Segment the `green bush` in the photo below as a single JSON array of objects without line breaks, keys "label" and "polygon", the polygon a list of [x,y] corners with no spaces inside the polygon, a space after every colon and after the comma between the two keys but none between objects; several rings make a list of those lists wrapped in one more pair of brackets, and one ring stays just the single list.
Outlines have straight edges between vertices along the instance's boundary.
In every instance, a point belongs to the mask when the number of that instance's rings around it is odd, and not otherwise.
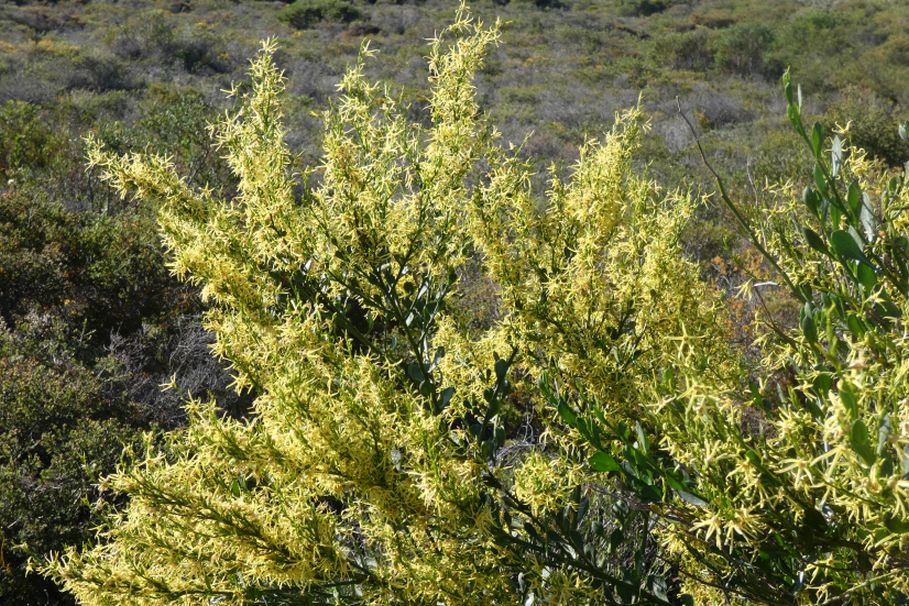
[{"label": "green bush", "polygon": [[884,102],[869,91],[859,91],[847,88],[844,101],[830,109],[825,116],[826,126],[832,130],[836,124],[843,126],[849,124],[848,137],[853,145],[866,151],[874,157],[893,167],[902,167],[909,159],[909,143],[901,139],[898,132],[898,121],[891,103]]},{"label": "green bush", "polygon": [[717,37],[713,40],[712,45],[716,65],[722,69],[743,76],[767,76],[775,78],[779,77],[779,73],[771,73],[776,69],[776,65],[767,61],[766,54],[773,42],[774,38],[773,29],[763,24],[745,23],[733,25],[720,31]]},{"label": "green bush", "polygon": [[52,139],[51,133],[39,113],[39,107],[23,101],[11,100],[0,106],[0,176],[7,175],[19,169],[34,170],[46,166],[52,154],[50,143]]},{"label": "green bush", "polygon": [[622,0],[619,5],[621,13],[628,16],[645,17],[659,13],[664,11],[673,4],[673,0]]},{"label": "green bush", "polygon": [[278,13],[278,19],[297,29],[304,29],[309,28],[322,21],[350,22],[360,17],[360,11],[348,0],[297,0],[284,8]]},{"label": "green bush", "polygon": [[714,51],[711,47],[711,32],[708,28],[699,26],[690,31],[680,32],[671,32],[658,37],[654,41],[655,60],[661,63],[671,64],[674,68],[701,71],[705,71],[714,65]]},{"label": "green bush", "polygon": [[96,485],[101,475],[112,472],[121,458],[122,449],[137,437],[129,403],[112,401],[105,398],[96,375],[78,363],[66,349],[71,338],[64,333],[39,331],[39,339],[28,339],[23,331],[15,333],[0,325],[0,485],[4,486],[0,494],[0,604],[60,605],[73,603],[71,599],[59,595],[54,587],[34,575],[25,575],[29,557],[40,557],[65,545],[90,539],[92,525],[101,520],[91,505],[100,496]]}]

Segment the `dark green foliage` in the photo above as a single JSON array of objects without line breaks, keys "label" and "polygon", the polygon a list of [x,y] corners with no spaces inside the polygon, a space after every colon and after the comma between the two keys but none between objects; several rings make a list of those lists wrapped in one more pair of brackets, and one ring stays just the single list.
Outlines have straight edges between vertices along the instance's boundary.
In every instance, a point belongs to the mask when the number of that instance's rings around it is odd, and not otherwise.
[{"label": "dark green foliage", "polygon": [[296,0],[295,2],[282,9],[278,15],[280,20],[297,29],[307,29],[322,21],[350,22],[358,18],[360,13],[349,0]]},{"label": "dark green foliage", "polygon": [[757,23],[744,23],[731,26],[722,30],[713,42],[714,60],[717,66],[723,69],[742,76],[754,76],[776,77],[780,74],[773,73],[777,68],[776,64],[767,61],[765,56],[773,41],[773,29],[768,25]]},{"label": "dark green foliage", "polygon": [[0,513],[0,603],[44,604],[71,603],[58,597],[54,587],[39,577],[22,575],[28,557],[39,556],[71,542],[80,542],[90,537],[92,523],[98,521],[90,504],[100,495],[94,486],[101,474],[111,472],[119,460],[122,447],[135,439],[137,419],[128,402],[105,399],[97,376],[79,363],[68,348],[79,343],[62,322],[36,316],[28,318],[29,330],[10,331],[0,326],[0,483],[3,487]]},{"label": "dark green foliage", "polygon": [[640,16],[645,17],[665,11],[668,7],[672,5],[672,0],[622,0],[620,5],[622,13],[631,16]]},{"label": "dark green foliage", "polygon": [[888,102],[877,96],[854,89],[847,89],[845,103],[830,110],[825,117],[828,129],[832,129],[836,124],[844,125],[849,123],[849,136],[853,144],[865,150],[874,157],[883,161],[889,166],[902,167],[909,159],[909,144],[899,137],[897,125],[899,123],[897,109],[892,102]]},{"label": "dark green foliage", "polygon": [[514,4],[518,6],[525,5],[543,9],[563,8],[566,6],[561,0],[495,0],[497,4],[503,5]]},{"label": "dark green foliage", "polygon": [[711,35],[710,29],[698,26],[689,31],[681,32],[671,32],[657,38],[654,42],[654,50],[659,57],[665,57],[669,59],[674,68],[699,71],[705,71],[714,65],[714,52],[710,45]]},{"label": "dark green foliage", "polygon": [[11,191],[0,195],[0,260],[0,314],[9,321],[30,309],[63,308],[69,321],[83,324],[86,332],[103,341],[111,330],[135,330],[143,317],[159,314],[170,297],[158,298],[172,281],[168,276],[153,225],[149,218],[125,214],[109,217],[69,213],[59,204]]},{"label": "dark green foliage", "polygon": [[31,170],[44,167],[49,160],[47,146],[51,138],[51,133],[39,116],[39,108],[29,103],[23,101],[9,100],[0,107],[0,177],[20,169]]},{"label": "dark green foliage", "polygon": [[211,72],[224,72],[230,70],[230,63],[224,50],[224,43],[204,28],[200,28],[197,24],[176,26],[173,16],[161,11],[152,10],[131,18],[108,34],[111,49],[116,56],[124,60],[133,61],[144,59],[156,59],[165,63],[179,66],[188,73]]}]

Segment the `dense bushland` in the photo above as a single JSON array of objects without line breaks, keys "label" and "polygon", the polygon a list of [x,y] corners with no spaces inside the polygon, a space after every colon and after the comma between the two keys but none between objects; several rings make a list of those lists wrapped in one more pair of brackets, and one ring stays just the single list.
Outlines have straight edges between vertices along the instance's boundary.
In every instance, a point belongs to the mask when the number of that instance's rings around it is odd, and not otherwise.
[{"label": "dense bushland", "polygon": [[733,309],[684,254],[681,240],[697,204],[687,193],[663,188],[632,160],[649,134],[640,107],[621,112],[605,138],[587,140],[567,177],[554,168],[541,195],[528,161],[503,141],[479,109],[473,80],[500,34],[470,19],[462,7],[455,22],[431,43],[429,123],[414,122],[391,90],[367,79],[368,46],[341,80],[339,99],[325,111],[322,162],[295,177],[282,116],[284,81],[268,44],[254,62],[237,108],[214,129],[216,141],[237,181],[235,192],[193,187],[162,154],[115,154],[93,139],[90,160],[116,191],[154,206],[175,273],[201,289],[217,352],[231,362],[238,387],[258,392],[250,415],[234,420],[204,398],[188,401],[189,426],[144,445],[105,485],[129,500],[110,514],[95,547],[70,548],[43,568],[85,604],[525,603],[856,603],[900,604],[909,596],[907,481],[909,366],[903,316],[909,309],[908,185],[905,177],[821,126],[805,127],[802,96],[785,80],[788,119],[808,150],[809,171],[758,194],[759,220],[736,202],[718,177],[719,198],[755,251],[756,281],[742,284],[743,297],[754,304],[749,347],[740,345]]},{"label": "dense bushland", "polygon": [[[0,603],[33,604],[70,603],[51,582],[26,572],[28,559],[91,538],[107,500],[95,489],[100,477],[115,470],[125,445],[139,444],[141,431],[179,426],[184,418],[179,391],[162,392],[160,386],[177,373],[179,390],[199,394],[213,392],[236,414],[247,404],[228,388],[231,379],[221,364],[210,356],[211,335],[199,327],[200,304],[197,295],[169,276],[151,212],[119,203],[96,179],[85,171],[83,146],[66,132],[48,127],[59,119],[52,110],[14,99],[0,106],[0,172],[4,185],[0,193],[0,451]],[[220,161],[209,156],[207,135],[199,117],[212,111],[191,92],[160,91],[161,105],[145,105],[147,112],[130,130],[110,121],[100,135],[107,144],[124,151],[150,142],[170,151],[183,168],[212,183],[230,187],[230,180],[220,180]]]}]

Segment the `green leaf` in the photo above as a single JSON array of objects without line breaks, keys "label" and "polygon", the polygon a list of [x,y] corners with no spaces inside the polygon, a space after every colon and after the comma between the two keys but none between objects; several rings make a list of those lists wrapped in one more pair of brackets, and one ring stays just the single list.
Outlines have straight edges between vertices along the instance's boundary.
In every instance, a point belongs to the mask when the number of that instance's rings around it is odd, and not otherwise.
[{"label": "green leaf", "polygon": [[822,254],[829,255],[829,251],[827,246],[819,235],[810,228],[806,227],[803,229],[807,243],[814,249]]},{"label": "green leaf", "polygon": [[868,262],[863,252],[859,242],[846,230],[836,230],[831,236],[831,243],[836,253],[842,260],[849,259]]},{"label": "green leaf", "polygon": [[649,443],[647,438],[640,423],[636,421],[635,425],[635,429],[637,437],[638,448],[644,452],[647,452],[649,449]]},{"label": "green leaf", "polygon": [[793,104],[793,99],[790,69],[787,67],[783,74],[781,78],[784,88],[784,93],[787,100],[787,104]]},{"label": "green leaf", "polygon": [[692,505],[702,508],[706,508],[708,505],[707,501],[695,495],[685,491],[680,490],[676,490],[676,491],[680,498]]},{"label": "green leaf", "polygon": [[814,381],[814,386],[818,391],[822,395],[826,394],[832,388],[833,380],[831,373],[823,372],[818,374]]},{"label": "green leaf", "polygon": [[440,395],[440,405],[443,409],[448,406],[449,403],[455,392],[455,388],[450,386],[444,389],[443,389]]},{"label": "green leaf", "polygon": [[851,420],[857,420],[858,414],[858,406],[856,397],[850,385],[846,384],[841,386],[839,393],[840,398],[844,406],[848,410]]},{"label": "green leaf", "polygon": [[502,382],[505,378],[510,365],[510,361],[506,359],[500,358],[495,361],[495,371],[497,382]]},{"label": "green leaf", "polygon": [[870,444],[868,428],[861,419],[854,421],[850,433],[850,441],[853,449],[865,463],[869,466],[873,464],[876,458]]},{"label": "green leaf", "polygon": [[791,123],[796,130],[799,130],[801,126],[801,119],[799,110],[795,104],[790,103],[787,108],[787,115]]},{"label": "green leaf", "polygon": [[854,314],[849,314],[846,319],[847,326],[848,326],[850,331],[856,339],[861,339],[867,331],[861,320]]},{"label": "green leaf", "polygon": [[415,383],[419,384],[424,380],[424,376],[423,371],[420,365],[416,362],[410,362],[406,368],[406,372],[409,378]]},{"label": "green leaf", "polygon": [[564,402],[559,402],[557,409],[559,415],[567,425],[573,428],[577,428],[577,416],[573,410]]},{"label": "green leaf", "polygon": [[861,210],[862,198],[862,193],[856,181],[852,181],[848,186],[847,195],[847,203],[854,216],[858,216]]},{"label": "green leaf", "polygon": [[803,202],[812,214],[816,217],[818,216],[818,194],[811,187],[806,187],[803,191],[802,198]]},{"label": "green leaf", "polygon": [[822,125],[820,123],[816,122],[813,127],[811,135],[811,147],[816,158],[820,157],[822,149],[823,138],[824,134]]},{"label": "green leaf", "polygon": [[611,472],[620,471],[621,467],[615,458],[611,455],[603,451],[599,451],[590,457],[588,463],[593,470],[600,472]]},{"label": "green leaf", "polygon": [[858,264],[857,275],[859,281],[866,293],[869,293],[873,290],[877,283],[876,271],[866,263],[862,262]]},{"label": "green leaf", "polygon": [[817,189],[818,194],[823,197],[826,192],[828,188],[825,176],[820,164],[816,164],[814,171],[814,182]]},{"label": "green leaf", "polygon": [[893,428],[892,422],[889,414],[885,413],[881,419],[878,432],[878,443],[876,452],[878,456],[883,456],[886,448],[889,443],[890,436]]},{"label": "green leaf", "polygon": [[884,515],[884,524],[887,529],[896,534],[902,534],[909,533],[909,521],[904,520],[893,517],[890,513]]},{"label": "green leaf", "polygon": [[674,477],[673,473],[669,472],[664,474],[664,478],[670,487],[671,488],[677,491],[684,491],[686,487],[680,478]]},{"label": "green leaf", "polygon": [[809,303],[806,303],[802,308],[800,316],[800,325],[805,338],[811,343],[816,343],[818,339],[818,334],[816,324],[813,315],[813,311]]}]

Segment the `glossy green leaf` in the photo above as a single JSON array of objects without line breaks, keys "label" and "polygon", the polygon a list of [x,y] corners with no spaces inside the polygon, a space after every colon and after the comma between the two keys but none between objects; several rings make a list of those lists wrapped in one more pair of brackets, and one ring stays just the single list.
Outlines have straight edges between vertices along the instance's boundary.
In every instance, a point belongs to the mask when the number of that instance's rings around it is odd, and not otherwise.
[{"label": "glossy green leaf", "polygon": [[805,337],[810,343],[816,343],[818,339],[818,333],[816,324],[814,318],[812,309],[809,304],[806,303],[801,310],[800,321],[800,326]]},{"label": "glossy green leaf", "polygon": [[846,230],[836,230],[831,236],[831,243],[836,254],[843,260],[847,259],[854,260],[867,261],[859,242]]},{"label": "glossy green leaf", "polygon": [[819,235],[810,228],[806,227],[803,229],[807,243],[815,250],[829,256],[829,251],[827,246]]},{"label": "glossy green leaf", "polygon": [[877,284],[877,277],[876,273],[872,267],[862,261],[857,268],[857,274],[859,282],[862,286],[866,293],[870,293]]},{"label": "glossy green leaf", "polygon": [[571,427],[577,427],[577,416],[573,410],[564,402],[559,402],[557,409],[559,415],[566,424]]},{"label": "glossy green leaf", "polygon": [[615,458],[611,455],[603,451],[598,451],[588,459],[588,463],[593,470],[600,472],[611,472],[620,471],[621,467]]},{"label": "glossy green leaf", "polygon": [[816,158],[820,157],[821,153],[824,133],[822,125],[820,123],[816,122],[813,127],[811,135],[811,147]]},{"label": "glossy green leaf", "polygon": [[840,390],[839,395],[842,402],[849,414],[851,419],[856,420],[858,416],[858,410],[857,399],[850,385],[843,385]]},{"label": "glossy green leaf", "polygon": [[876,458],[870,443],[868,428],[861,419],[854,421],[850,433],[850,442],[853,449],[865,463],[869,466],[873,464]]}]

